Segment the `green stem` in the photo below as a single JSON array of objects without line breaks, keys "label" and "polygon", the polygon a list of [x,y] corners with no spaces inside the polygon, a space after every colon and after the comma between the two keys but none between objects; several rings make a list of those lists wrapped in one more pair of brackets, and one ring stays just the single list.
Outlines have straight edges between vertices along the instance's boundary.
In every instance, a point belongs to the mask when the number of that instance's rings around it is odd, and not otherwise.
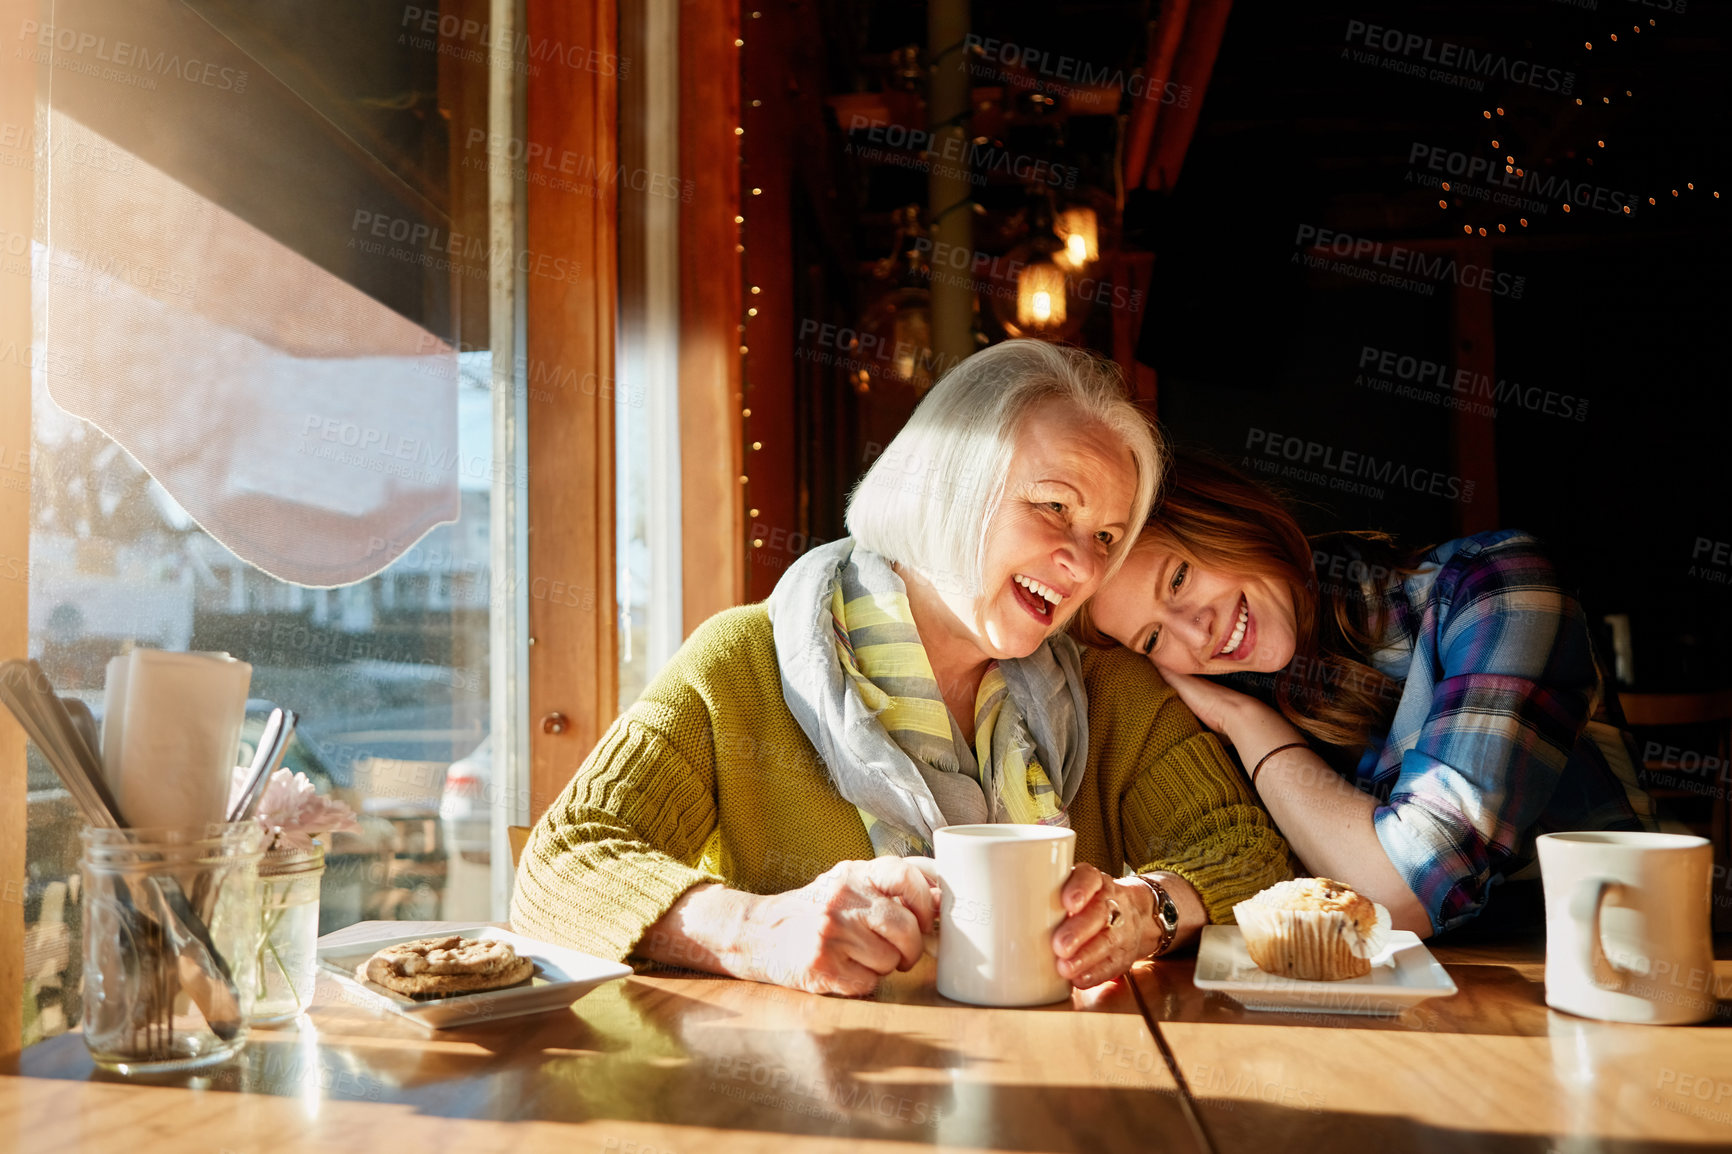
[{"label": "green stem", "polygon": [[295,988],[293,978],[286,969],[286,965],[282,960],[273,939],[269,944],[270,953],[284,979],[284,983],[298,1007],[298,992]]},{"label": "green stem", "polygon": [[[292,996],[298,997],[293,980],[280,956],[272,935],[287,910],[287,906],[278,906],[261,919],[261,946],[257,957],[258,985],[257,1000],[263,1001],[268,995],[268,982],[266,960],[267,950],[281,973]],[[266,901],[275,898],[275,886],[267,883],[265,887]],[[292,893],[293,882],[289,887]]]}]

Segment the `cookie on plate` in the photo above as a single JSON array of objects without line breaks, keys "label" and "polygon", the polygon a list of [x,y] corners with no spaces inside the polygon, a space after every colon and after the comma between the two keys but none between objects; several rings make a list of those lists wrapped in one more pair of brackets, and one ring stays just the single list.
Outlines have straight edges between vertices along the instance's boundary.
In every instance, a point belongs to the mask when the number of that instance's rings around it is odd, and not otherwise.
[{"label": "cookie on plate", "polygon": [[532,959],[518,956],[510,943],[452,935],[414,940],[381,949],[359,967],[357,976],[399,993],[414,996],[440,996],[497,989],[513,985],[530,977],[536,967]]},{"label": "cookie on plate", "polygon": [[1310,980],[1339,980],[1363,976],[1371,972],[1370,958],[1380,950],[1390,928],[1388,910],[1340,882],[1324,877],[1307,877],[1279,883],[1234,906],[1235,919],[1240,926],[1247,952],[1260,969],[1275,975]]}]

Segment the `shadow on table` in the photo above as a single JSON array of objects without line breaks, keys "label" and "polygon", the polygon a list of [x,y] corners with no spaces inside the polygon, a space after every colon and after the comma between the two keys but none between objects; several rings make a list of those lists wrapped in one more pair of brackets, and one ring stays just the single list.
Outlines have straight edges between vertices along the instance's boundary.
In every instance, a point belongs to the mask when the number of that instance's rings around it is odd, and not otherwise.
[{"label": "shadow on table", "polygon": [[[608,1063],[579,1088],[597,1117],[792,1135],[829,1136],[1034,1150],[1130,1148],[1138,1125],[1184,1126],[1176,1094],[1144,1085],[1040,1085],[1012,1077],[996,1081],[997,1066],[1026,1061],[1034,1039],[1018,1031],[1048,1017],[1040,1010],[989,1016],[939,999],[927,1005],[833,998],[789,998],[787,991],[750,983],[717,984],[707,979],[701,999],[685,995],[677,983],[628,984],[624,992],[648,1028],[675,1042],[686,1060],[675,1063]],[[1084,1078],[1081,1070],[1052,1072]],[[613,1079],[603,1085],[592,1080],[597,1074]]]},{"label": "shadow on table", "polygon": [[[1315,1011],[1280,1012],[1248,1010],[1226,994],[1198,990],[1187,976],[1152,975],[1138,985],[1149,1015],[1157,1022],[1172,1022],[1285,1027],[1318,1027],[1374,1031],[1423,1031],[1436,1034],[1521,1037],[1545,1036],[1556,1013],[1546,1006],[1544,979],[1518,968],[1497,965],[1475,965],[1468,974],[1459,965],[1455,971],[1460,988],[1456,995],[1430,999],[1391,1016],[1331,1013],[1326,990]],[[1732,999],[1720,999],[1715,1017],[1692,1028],[1732,1028]]]},{"label": "shadow on table", "polygon": [[[1084,1071],[1057,1070],[1059,1085],[1031,1085],[1027,1079],[994,1080],[995,1066],[1026,1060],[1031,1039],[1016,1034],[1037,1015],[988,1018],[964,1007],[934,1005],[911,1032],[910,1007],[867,1000],[797,997],[772,987],[694,978],[691,993],[665,977],[655,982],[629,981],[597,991],[578,1005],[603,1044],[580,1054],[541,1048],[528,1063],[516,1058],[454,1084],[425,1086],[385,1097],[433,1115],[566,1122],[649,1123],[795,1136],[826,1136],[1021,1150],[1087,1150],[1140,1148],[1139,1128],[1160,1127],[1190,1142],[1176,1094],[1147,1084],[1062,1085],[1088,1076]],[[967,1045],[934,1041],[931,1033],[947,1026],[968,1032]],[[624,1051],[606,1044],[614,1038],[628,1042]]]},{"label": "shadow on table", "polygon": [[[1255,1150],[1259,1154],[1329,1150],[1394,1151],[1473,1151],[1477,1154],[1554,1153],[1562,1151],[1701,1151],[1714,1145],[1708,1142],[1667,1141],[1650,1137],[1611,1138],[1589,1133],[1563,1134],[1510,1134],[1477,1129],[1468,1122],[1459,1127],[1430,1124],[1400,1115],[1331,1110],[1311,1111],[1256,1101],[1202,1100],[1199,1105],[1203,1121],[1216,1150]],[[1375,1090],[1367,1088],[1366,1109],[1376,1109]],[[1471,1116],[1471,1104],[1463,1103],[1463,1116]]]},{"label": "shadow on table", "polygon": [[209,1068],[175,1073],[122,1075],[97,1068],[76,1032],[28,1048],[10,1072],[24,1076],[294,1096],[312,1093],[331,1099],[383,1101],[397,1098],[400,1093],[509,1072],[512,1068],[538,1064],[547,1054],[606,1053],[627,1048],[626,1040],[608,1036],[568,1009],[434,1033],[384,1019],[332,1028],[297,1023],[274,1029],[254,1029],[243,1051],[230,1061]]},{"label": "shadow on table", "polygon": [[[1141,1149],[1137,1134],[1152,1127],[1188,1147],[1189,1134],[1176,1093],[1132,1075],[1119,1084],[1098,1081],[1089,1070],[1058,1069],[1047,1085],[1015,1072],[1039,1055],[1040,1024],[1060,1025],[1045,1013],[983,1014],[965,1007],[806,997],[750,983],[694,982],[628,980],[597,989],[568,1010],[431,1033],[345,1005],[322,1002],[314,1024],[255,1032],[240,1057],[207,1071],[127,1079],[95,1068],[76,1033],[33,1047],[23,1056],[22,1075],[401,1105],[437,1117],[531,1121],[651,1123],[797,1136],[828,1136],[1023,1150]],[[676,1141],[659,1145],[688,1154]]]},{"label": "shadow on table", "polygon": [[[1136,988],[1148,1015],[1157,1022],[1244,1024],[1283,1027],[1321,1027],[1377,1031],[1424,1031],[1441,1034],[1530,1037],[1548,1034],[1549,1012],[1545,1003],[1543,934],[1505,935],[1469,927],[1428,943],[1436,959],[1444,965],[1458,986],[1458,994],[1425,1000],[1397,1015],[1384,1017],[1330,1012],[1331,987],[1320,984],[1316,1011],[1291,1013],[1248,1010],[1227,995],[1195,988],[1195,957],[1179,956],[1136,971]],[[1715,1017],[1702,1027],[1732,1028],[1732,971],[1721,965],[1718,978],[1720,997]],[[1715,955],[1722,963],[1732,958],[1732,934],[1715,938]]]},{"label": "shadow on table", "polygon": [[1458,994],[1428,999],[1391,1016],[1331,1012],[1338,996],[1351,1000],[1351,988],[1319,988],[1316,1009],[1277,1012],[1250,1010],[1226,994],[1197,989],[1189,971],[1152,969],[1138,981],[1138,991],[1150,1017],[1158,1022],[1408,1031],[1472,1035],[1531,1036],[1545,1034],[1547,1017],[1543,981],[1526,969],[1503,965],[1478,965],[1455,968]]}]

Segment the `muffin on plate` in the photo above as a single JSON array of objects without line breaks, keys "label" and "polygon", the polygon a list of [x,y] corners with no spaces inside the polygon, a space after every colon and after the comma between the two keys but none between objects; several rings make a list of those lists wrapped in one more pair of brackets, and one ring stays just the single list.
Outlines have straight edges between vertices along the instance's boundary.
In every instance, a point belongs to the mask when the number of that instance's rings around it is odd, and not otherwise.
[{"label": "muffin on plate", "polygon": [[1391,927],[1388,910],[1339,882],[1325,877],[1307,877],[1279,883],[1234,906],[1235,917],[1252,960],[1265,972],[1298,979],[1333,981],[1363,976],[1371,972],[1370,958],[1380,951]]}]

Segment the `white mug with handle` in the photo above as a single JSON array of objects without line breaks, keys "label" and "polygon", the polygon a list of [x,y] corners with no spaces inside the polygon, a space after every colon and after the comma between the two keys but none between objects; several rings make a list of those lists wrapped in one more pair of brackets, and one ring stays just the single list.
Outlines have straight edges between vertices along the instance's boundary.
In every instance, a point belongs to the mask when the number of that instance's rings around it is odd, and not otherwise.
[{"label": "white mug with handle", "polygon": [[1076,834],[1068,829],[1040,825],[982,824],[947,826],[934,831],[934,849],[941,894],[938,942],[937,990],[942,995],[955,1001],[988,1006],[1033,1006],[1068,1000],[1072,984],[1059,974],[1051,937],[1065,916],[1059,895],[1072,870]]},{"label": "white mug with handle", "polygon": [[1702,837],[1660,833],[1604,831],[1547,834],[1536,839],[1545,893],[1547,936],[1545,979],[1547,1006],[1581,1016],[1610,1021],[1656,1024],[1688,1024],[1710,1019],[1716,1014],[1716,986],[1710,924],[1711,844]]}]

